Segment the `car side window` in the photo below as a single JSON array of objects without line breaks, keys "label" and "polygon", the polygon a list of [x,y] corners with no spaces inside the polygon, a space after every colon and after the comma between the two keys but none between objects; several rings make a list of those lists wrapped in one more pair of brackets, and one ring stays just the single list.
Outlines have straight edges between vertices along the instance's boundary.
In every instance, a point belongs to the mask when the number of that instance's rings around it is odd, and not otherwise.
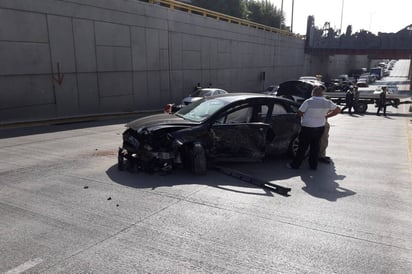
[{"label": "car side window", "polygon": [[214,123],[217,124],[232,124],[247,123],[251,122],[253,111],[253,107],[249,106],[245,107],[244,107],[236,109],[232,109],[228,110],[225,114],[217,118]]},{"label": "car side window", "polygon": [[281,114],[286,114],[287,112],[285,108],[285,107],[280,104],[276,104],[276,102],[273,106],[272,116],[283,115]]},{"label": "car side window", "polygon": [[267,105],[260,105],[258,106],[257,107],[257,113],[254,119],[255,122],[265,122],[269,110],[269,106]]}]

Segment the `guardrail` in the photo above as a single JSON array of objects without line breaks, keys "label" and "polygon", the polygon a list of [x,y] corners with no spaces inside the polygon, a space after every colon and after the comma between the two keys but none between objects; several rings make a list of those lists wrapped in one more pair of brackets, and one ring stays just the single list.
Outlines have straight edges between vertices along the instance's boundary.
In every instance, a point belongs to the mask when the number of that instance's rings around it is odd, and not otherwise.
[{"label": "guardrail", "polygon": [[199,15],[212,18],[218,20],[249,27],[266,31],[277,33],[288,36],[301,37],[301,36],[288,31],[268,26],[250,21],[231,16],[202,8],[185,3],[177,1],[171,0],[149,0],[150,3],[154,4],[158,4],[165,7]]}]

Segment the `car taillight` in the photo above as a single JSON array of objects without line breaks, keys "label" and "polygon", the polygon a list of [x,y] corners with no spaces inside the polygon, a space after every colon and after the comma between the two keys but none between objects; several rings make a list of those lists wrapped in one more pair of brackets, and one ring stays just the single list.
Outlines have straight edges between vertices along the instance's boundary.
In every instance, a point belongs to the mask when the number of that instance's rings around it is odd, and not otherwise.
[{"label": "car taillight", "polygon": [[173,104],[167,104],[164,109],[164,112],[167,113],[171,113],[172,112]]}]

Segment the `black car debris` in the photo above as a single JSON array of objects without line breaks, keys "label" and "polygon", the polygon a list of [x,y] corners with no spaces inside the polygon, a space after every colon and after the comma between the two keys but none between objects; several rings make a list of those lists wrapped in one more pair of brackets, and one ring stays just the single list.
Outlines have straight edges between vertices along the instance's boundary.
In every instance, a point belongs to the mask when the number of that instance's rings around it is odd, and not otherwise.
[{"label": "black car debris", "polygon": [[186,167],[191,169],[194,174],[205,174],[208,167],[218,162],[239,161],[259,161],[268,155],[289,153],[293,154],[296,150],[300,128],[300,121],[296,115],[299,105],[291,100],[257,93],[230,93],[223,95],[207,97],[187,105],[173,114],[165,113],[148,116],[132,121],[126,125],[127,129],[123,132],[123,144],[118,153],[118,166],[119,170],[130,169],[135,169],[151,172],[168,172],[177,167]]}]

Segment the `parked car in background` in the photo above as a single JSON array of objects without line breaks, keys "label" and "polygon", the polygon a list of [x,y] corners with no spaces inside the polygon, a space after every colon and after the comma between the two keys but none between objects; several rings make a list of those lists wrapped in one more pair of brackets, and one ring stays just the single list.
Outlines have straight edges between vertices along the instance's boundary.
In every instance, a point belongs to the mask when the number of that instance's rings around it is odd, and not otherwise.
[{"label": "parked car in background", "polygon": [[185,97],[182,101],[180,105],[172,104],[167,104],[164,111],[168,113],[176,112],[178,110],[184,106],[208,96],[214,96],[229,93],[225,90],[217,88],[199,88],[190,93],[189,96]]},{"label": "parked car in background", "polygon": [[264,94],[266,94],[276,96],[278,88],[279,88],[279,85],[273,85],[275,84],[271,85],[264,90],[263,93]]},{"label": "parked car in background", "polygon": [[369,87],[369,76],[367,75],[363,75],[362,77],[362,74],[356,82],[356,86],[360,87],[361,88]]},{"label": "parked car in background", "polygon": [[211,96],[222,95],[220,94],[225,94],[229,93],[225,90],[217,88],[201,88],[192,92],[189,96],[185,97],[182,101],[182,105],[187,105],[191,103],[201,99],[205,97]]},{"label": "parked car in background", "polygon": [[358,87],[369,87],[369,79],[365,77],[361,77],[357,80],[356,85]]},{"label": "parked car in background", "polygon": [[315,85],[324,85],[324,82],[320,81],[316,76],[300,76],[298,80],[300,81],[309,83]]},{"label": "parked car in background", "polygon": [[144,117],[128,123],[123,134],[123,143],[118,152],[118,166],[119,170],[128,169],[136,169],[151,172],[161,171],[166,172],[176,167],[188,167],[196,174],[205,174],[208,165],[222,161],[259,161],[266,156],[270,155],[287,153],[294,154],[297,150],[300,127],[300,119],[295,115],[300,105],[288,99],[255,93],[230,93],[224,95],[205,97],[184,107],[172,114],[160,114]]},{"label": "parked car in background", "polygon": [[376,75],[375,75],[371,73],[364,73],[358,78],[366,78],[368,82],[368,84],[370,84],[376,82]]}]

